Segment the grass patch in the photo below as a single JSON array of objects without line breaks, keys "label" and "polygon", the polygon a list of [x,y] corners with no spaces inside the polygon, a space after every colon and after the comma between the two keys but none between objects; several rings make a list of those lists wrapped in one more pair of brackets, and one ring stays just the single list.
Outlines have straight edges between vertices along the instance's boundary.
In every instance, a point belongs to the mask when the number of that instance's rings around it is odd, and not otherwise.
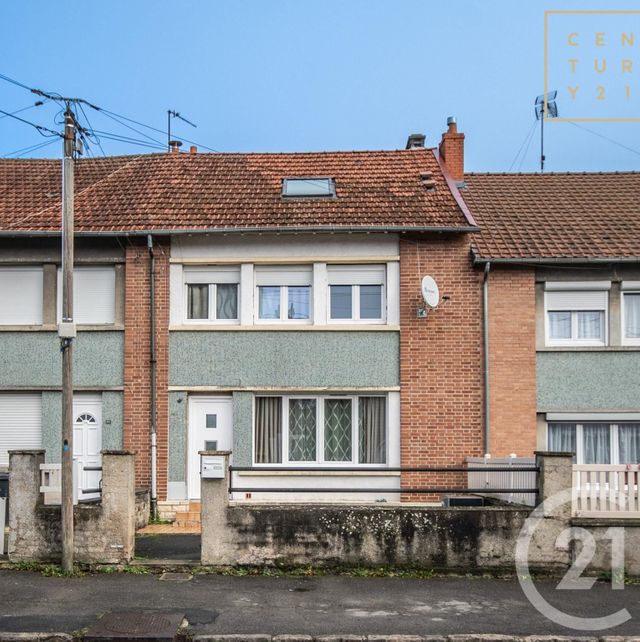
[{"label": "grass patch", "polygon": [[72,571],[64,571],[60,565],[54,564],[30,561],[23,561],[13,565],[14,570],[33,572],[37,572],[46,577],[53,577],[74,578],[83,576],[84,572],[79,567],[74,567]]}]

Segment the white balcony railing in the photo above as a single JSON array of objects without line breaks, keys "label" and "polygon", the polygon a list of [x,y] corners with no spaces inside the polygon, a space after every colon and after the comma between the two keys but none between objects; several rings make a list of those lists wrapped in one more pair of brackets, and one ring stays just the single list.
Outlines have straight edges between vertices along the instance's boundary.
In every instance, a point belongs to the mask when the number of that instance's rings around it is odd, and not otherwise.
[{"label": "white balcony railing", "polygon": [[574,517],[606,518],[640,518],[640,499],[638,491],[640,478],[640,465],[632,465],[582,464],[573,466],[573,484],[572,513]]}]

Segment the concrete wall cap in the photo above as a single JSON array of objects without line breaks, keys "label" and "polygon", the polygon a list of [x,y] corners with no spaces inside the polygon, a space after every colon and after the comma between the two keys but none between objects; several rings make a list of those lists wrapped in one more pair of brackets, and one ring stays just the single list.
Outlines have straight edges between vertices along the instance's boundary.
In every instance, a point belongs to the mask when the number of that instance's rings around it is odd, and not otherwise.
[{"label": "concrete wall cap", "polygon": [[571,452],[551,451],[535,451],[534,454],[537,458],[538,456],[551,457],[566,457],[573,458],[575,453]]},{"label": "concrete wall cap", "polygon": [[230,456],[232,453],[232,451],[226,450],[203,450],[198,452],[199,455],[210,456]]},{"label": "concrete wall cap", "polygon": [[34,449],[32,450],[9,450],[8,453],[10,455],[14,454],[19,455],[42,455],[46,454],[44,449]]},{"label": "concrete wall cap", "polygon": [[102,455],[115,456],[134,456],[134,452],[127,450],[102,450],[101,453]]}]

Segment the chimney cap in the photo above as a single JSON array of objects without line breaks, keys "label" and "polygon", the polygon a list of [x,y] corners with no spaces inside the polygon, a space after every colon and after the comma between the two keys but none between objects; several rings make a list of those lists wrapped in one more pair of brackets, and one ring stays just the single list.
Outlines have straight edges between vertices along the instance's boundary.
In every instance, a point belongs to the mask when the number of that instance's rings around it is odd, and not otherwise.
[{"label": "chimney cap", "polygon": [[198,150],[197,146],[193,145],[190,148],[190,154],[195,154],[199,151]]},{"label": "chimney cap", "polygon": [[179,148],[181,147],[183,143],[181,141],[177,140],[170,140],[169,143],[170,151],[175,153],[179,152]]},{"label": "chimney cap", "polygon": [[448,117],[447,118],[447,125],[454,124],[456,123],[456,117],[454,116],[450,116]]},{"label": "chimney cap", "polygon": [[425,144],[425,134],[415,133],[414,134],[410,134],[407,140],[406,149],[420,148],[424,148]]}]

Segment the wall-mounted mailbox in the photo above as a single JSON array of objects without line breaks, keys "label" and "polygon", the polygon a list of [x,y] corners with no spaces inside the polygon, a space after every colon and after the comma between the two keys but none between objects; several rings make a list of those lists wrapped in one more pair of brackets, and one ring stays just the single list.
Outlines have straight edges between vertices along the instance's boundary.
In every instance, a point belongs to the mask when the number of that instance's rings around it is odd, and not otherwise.
[{"label": "wall-mounted mailbox", "polygon": [[224,456],[208,455],[210,456],[204,455],[201,458],[201,477],[204,479],[224,479],[225,475],[224,462]]}]

